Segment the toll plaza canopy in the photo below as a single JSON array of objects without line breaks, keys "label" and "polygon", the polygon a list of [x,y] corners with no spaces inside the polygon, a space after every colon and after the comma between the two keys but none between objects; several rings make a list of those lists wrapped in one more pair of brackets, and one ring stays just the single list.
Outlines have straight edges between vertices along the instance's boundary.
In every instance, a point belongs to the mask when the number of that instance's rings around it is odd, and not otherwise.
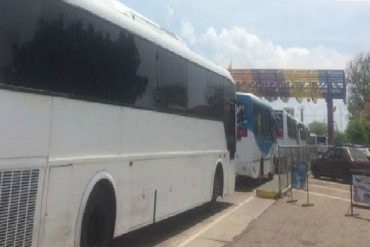
[{"label": "toll plaza canopy", "polygon": [[229,70],[236,84],[237,91],[252,93],[260,97],[264,97],[270,100],[274,100],[280,97],[283,101],[287,101],[291,97],[295,97],[300,103],[304,98],[311,99],[315,102],[318,98],[323,98],[327,100],[338,99],[346,100],[346,89],[345,74],[343,70],[300,70],[250,69],[230,69]]}]

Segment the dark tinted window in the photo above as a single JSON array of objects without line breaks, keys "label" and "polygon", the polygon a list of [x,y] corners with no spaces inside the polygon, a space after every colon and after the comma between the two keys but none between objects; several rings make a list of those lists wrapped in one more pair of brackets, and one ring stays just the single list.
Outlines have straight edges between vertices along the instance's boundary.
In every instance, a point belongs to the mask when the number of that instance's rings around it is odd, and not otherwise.
[{"label": "dark tinted window", "polygon": [[280,111],[275,111],[274,114],[275,121],[276,133],[276,137],[282,138],[284,134],[283,121],[283,113]]},{"label": "dark tinted window", "polygon": [[187,74],[188,74],[187,67],[187,61],[179,56],[172,53],[163,49],[160,49],[159,58],[159,68],[160,84],[157,93],[159,107],[162,109],[181,112],[186,112],[187,108],[187,85],[188,81]]},{"label": "dark tinted window", "polygon": [[254,125],[254,133],[256,136],[263,137],[271,139],[273,138],[275,125],[275,121],[273,117],[273,113],[271,109],[263,105],[258,103],[254,103],[254,117],[253,121]]},{"label": "dark tinted window", "polygon": [[236,127],[235,118],[235,89],[232,83],[224,79],[223,78],[224,92],[224,121],[225,131],[228,149],[230,152],[230,158],[233,159],[236,148],[236,134],[235,125]]},{"label": "dark tinted window", "polygon": [[[0,2],[0,78],[2,83],[34,89],[52,90],[58,92],[64,92],[68,86],[70,79],[70,73],[73,68],[71,64],[70,56],[72,51],[73,41],[73,14],[70,13],[70,9],[61,1],[40,1],[4,0]],[[57,10],[49,13],[52,9]],[[51,14],[54,18],[49,18]]]},{"label": "dark tinted window", "polygon": [[317,136],[317,144],[327,144],[327,137],[325,136]]},{"label": "dark tinted window", "polygon": [[296,121],[292,118],[288,116],[287,115],[287,120],[288,136],[291,138],[297,138],[297,128]]},{"label": "dark tinted window", "polygon": [[[43,55],[39,63],[43,69],[39,71],[42,78],[42,82],[41,88],[55,92],[62,93],[70,93],[72,88],[72,77],[74,70],[74,62],[73,58],[75,51],[74,43],[75,33],[75,13],[73,9],[62,1],[54,0],[45,1],[42,19],[40,25],[41,29],[36,42],[35,41],[38,50],[42,51]],[[33,71],[38,71],[38,68],[34,68]]]},{"label": "dark tinted window", "polygon": [[145,85],[143,92],[142,91],[137,99],[135,105],[141,107],[151,109],[155,109],[156,102],[155,93],[157,92],[158,84],[157,61],[158,55],[158,51],[156,46],[143,39],[136,37],[135,40],[136,46],[138,50],[139,60],[139,64],[136,70],[136,78],[140,81],[142,85]]},{"label": "dark tinted window", "polygon": [[254,113],[253,122],[254,134],[257,136],[261,136],[263,132],[262,131],[262,123],[263,125],[262,116],[263,113],[262,113],[261,109],[258,104],[254,104],[253,107],[253,115]]},{"label": "dark tinted window", "polygon": [[83,10],[77,10],[75,30],[75,73],[73,77],[73,92],[77,94],[108,101],[127,104],[134,104],[139,97],[142,96],[148,83],[147,78],[137,75],[137,70],[141,63],[139,53],[133,34],[126,31]]},{"label": "dark tinted window", "polygon": [[189,73],[188,74],[189,81],[188,86],[188,112],[193,115],[201,116],[205,117],[208,116],[208,109],[209,111],[207,96],[206,98],[207,88],[207,70],[204,69],[197,65],[189,63],[188,68]]},{"label": "dark tinted window", "polygon": [[335,155],[335,150],[329,150],[325,155],[325,159],[329,160],[334,159]]},{"label": "dark tinted window", "polygon": [[308,136],[308,132],[306,127],[302,124],[299,124],[299,128],[300,138],[302,140],[307,140]]},{"label": "dark tinted window", "polygon": [[209,72],[207,76],[207,81],[206,98],[208,105],[209,108],[208,113],[209,117],[216,119],[223,120],[224,112],[224,86],[223,79],[219,76],[216,74]]},{"label": "dark tinted window", "polygon": [[346,150],[344,149],[336,149],[335,152],[335,158],[333,159],[340,161],[345,161],[346,159],[346,152],[345,154]]}]

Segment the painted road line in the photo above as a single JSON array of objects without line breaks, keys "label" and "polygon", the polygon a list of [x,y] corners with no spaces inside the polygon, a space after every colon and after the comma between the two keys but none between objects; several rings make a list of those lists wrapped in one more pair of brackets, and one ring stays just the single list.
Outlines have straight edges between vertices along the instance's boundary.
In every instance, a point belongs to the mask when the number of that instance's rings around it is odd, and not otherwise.
[{"label": "painted road line", "polygon": [[314,187],[326,189],[334,191],[343,192],[350,193],[349,189],[347,190],[343,189],[333,188],[321,185],[313,184],[309,184],[309,187]]},{"label": "painted road line", "polygon": [[[309,192],[310,195],[314,195],[327,198],[335,200],[339,200],[348,202],[352,201],[349,199],[342,198],[340,197],[332,196],[325,194],[313,192]],[[306,191],[298,190],[296,191],[299,192],[306,193]]]},{"label": "painted road line", "polygon": [[254,198],[254,196],[253,196],[251,197],[250,197],[245,200],[232,209],[214,220],[207,225],[202,229],[195,234],[191,236],[176,246],[178,247],[183,247],[185,246],[207,231],[224,219],[243,206],[251,202]]}]

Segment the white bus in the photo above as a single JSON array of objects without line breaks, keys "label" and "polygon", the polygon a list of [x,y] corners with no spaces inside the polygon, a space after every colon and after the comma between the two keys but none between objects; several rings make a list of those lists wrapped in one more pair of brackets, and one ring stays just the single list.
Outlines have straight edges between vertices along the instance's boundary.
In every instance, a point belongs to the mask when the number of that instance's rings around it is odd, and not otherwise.
[{"label": "white bus", "polygon": [[275,137],[275,122],[273,108],[252,94],[241,93],[237,93],[236,99],[237,103],[236,109],[237,115],[237,124],[236,173],[237,175],[250,177],[256,179],[268,174],[271,177],[274,172]]},{"label": "white bus", "polygon": [[299,145],[308,145],[309,141],[310,134],[309,131],[308,127],[302,122],[297,120],[298,137],[298,141]]},{"label": "white bus", "polygon": [[0,7],[0,146],[0,246],[47,247],[107,247],[112,238],[169,217],[232,192],[234,188],[235,116],[234,112],[235,88],[228,72],[191,52],[183,43],[140,15],[112,0],[0,0]]},{"label": "white bus", "polygon": [[311,133],[309,136],[309,144],[314,145],[328,145],[327,138],[327,136],[325,135],[318,135]]},{"label": "white bus", "polygon": [[316,147],[317,152],[317,156],[319,157],[324,154],[328,151],[329,147],[326,135],[317,135],[312,133],[309,135],[309,139],[308,142],[311,146]]},{"label": "white bus", "polygon": [[299,145],[298,123],[298,122],[295,118],[285,111],[283,110],[274,110],[274,115],[276,119],[276,132],[277,144],[280,145]]}]

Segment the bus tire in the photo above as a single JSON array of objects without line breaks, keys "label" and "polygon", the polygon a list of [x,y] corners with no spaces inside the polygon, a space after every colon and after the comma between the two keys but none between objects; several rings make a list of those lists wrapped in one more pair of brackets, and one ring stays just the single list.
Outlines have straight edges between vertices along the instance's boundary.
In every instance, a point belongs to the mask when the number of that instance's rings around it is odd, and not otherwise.
[{"label": "bus tire", "polygon": [[212,212],[214,212],[216,208],[217,203],[217,199],[218,197],[223,195],[223,173],[222,166],[219,164],[216,169],[216,170],[213,182],[212,196],[211,201],[209,204],[209,210]]},{"label": "bus tire", "polygon": [[86,206],[83,216],[82,224],[81,229],[81,234],[80,247],[109,247],[111,244],[113,238],[115,222],[115,200],[112,196],[112,192],[110,188],[103,183],[98,183],[94,188],[89,197]]},{"label": "bus tire", "polygon": [[260,179],[261,181],[264,175],[264,161],[263,157],[261,157],[260,162]]}]

